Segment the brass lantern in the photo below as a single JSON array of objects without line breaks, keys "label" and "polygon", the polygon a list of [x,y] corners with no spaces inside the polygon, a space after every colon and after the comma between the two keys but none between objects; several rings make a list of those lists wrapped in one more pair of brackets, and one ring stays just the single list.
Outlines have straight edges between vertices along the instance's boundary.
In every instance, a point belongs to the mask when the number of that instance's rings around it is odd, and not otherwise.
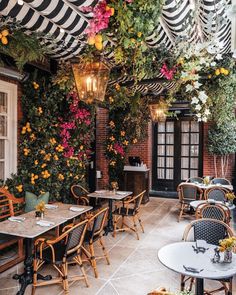
[{"label": "brass lantern", "polygon": [[168,111],[168,104],[162,99],[161,98],[158,102],[150,104],[149,107],[150,111],[150,115],[153,122],[165,122],[166,120],[167,115]]},{"label": "brass lantern", "polygon": [[110,71],[109,67],[104,62],[100,60],[91,62],[82,62],[79,60],[72,63],[72,68],[76,86],[79,98],[87,103],[91,103],[95,101],[103,101],[104,99]]}]

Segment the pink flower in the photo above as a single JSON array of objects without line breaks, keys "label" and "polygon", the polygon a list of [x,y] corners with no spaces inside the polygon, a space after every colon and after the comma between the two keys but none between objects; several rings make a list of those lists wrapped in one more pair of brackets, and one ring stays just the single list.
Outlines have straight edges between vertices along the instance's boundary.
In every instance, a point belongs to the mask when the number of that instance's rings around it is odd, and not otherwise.
[{"label": "pink flower", "polygon": [[67,151],[64,153],[64,157],[69,158],[73,156],[74,154],[74,148],[73,147],[69,147]]},{"label": "pink flower", "polygon": [[114,150],[119,154],[122,156],[126,155],[125,154],[123,147],[118,143],[115,143],[114,146]]},{"label": "pink flower", "polygon": [[131,3],[134,1],[132,0],[126,0],[126,2]]},{"label": "pink flower", "polygon": [[167,65],[165,64],[163,64],[163,65],[160,71],[161,71],[161,72],[164,76],[166,78],[169,80],[172,80],[174,75],[176,71],[176,67],[171,68],[173,69],[168,69]]}]

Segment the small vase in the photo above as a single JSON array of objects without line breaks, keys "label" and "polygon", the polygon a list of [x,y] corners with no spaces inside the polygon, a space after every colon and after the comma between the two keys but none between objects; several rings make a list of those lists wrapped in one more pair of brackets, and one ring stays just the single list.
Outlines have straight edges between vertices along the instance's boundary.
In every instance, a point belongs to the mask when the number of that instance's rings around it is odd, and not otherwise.
[{"label": "small vase", "polygon": [[40,215],[41,219],[44,219],[44,212],[40,212],[41,216]]},{"label": "small vase", "polygon": [[224,253],[224,258],[223,262],[227,263],[231,263],[232,261],[232,251],[230,250],[226,250]]}]

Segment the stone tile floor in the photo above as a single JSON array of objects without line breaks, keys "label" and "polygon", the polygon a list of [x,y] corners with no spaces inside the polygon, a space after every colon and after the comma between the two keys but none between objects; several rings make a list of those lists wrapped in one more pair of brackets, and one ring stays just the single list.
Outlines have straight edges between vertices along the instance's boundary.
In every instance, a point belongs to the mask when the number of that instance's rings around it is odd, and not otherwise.
[{"label": "stone tile floor", "polygon": [[[88,263],[84,265],[88,276],[90,287],[86,287],[83,281],[70,283],[70,295],[145,295],[152,290],[165,286],[174,292],[179,290],[180,282],[180,275],[162,266],[157,257],[158,249],[166,244],[182,240],[182,235],[185,227],[193,217],[188,219],[184,219],[179,223],[177,222],[178,210],[178,201],[173,199],[151,198],[149,203],[141,207],[141,212],[145,233],[140,233],[140,241],[136,240],[135,235],[130,233],[118,233],[116,239],[109,235],[104,238],[108,252],[110,257],[111,265],[107,265],[105,260],[98,261],[98,266],[99,278],[95,279],[91,268]],[[22,273],[23,265],[20,264],[0,275],[0,295],[15,295],[19,288],[18,283],[12,279],[13,273]],[[63,294],[62,286],[58,285],[52,285],[50,286],[37,288],[36,295],[58,295]],[[48,266],[41,272],[44,274],[55,274],[54,270]],[[206,281],[206,287],[216,287],[218,282]],[[76,266],[71,266],[69,270],[71,274],[75,273],[79,271]],[[31,294],[31,287],[29,286],[24,294],[28,295]],[[233,294],[236,294],[236,285],[234,279],[234,290]]]}]

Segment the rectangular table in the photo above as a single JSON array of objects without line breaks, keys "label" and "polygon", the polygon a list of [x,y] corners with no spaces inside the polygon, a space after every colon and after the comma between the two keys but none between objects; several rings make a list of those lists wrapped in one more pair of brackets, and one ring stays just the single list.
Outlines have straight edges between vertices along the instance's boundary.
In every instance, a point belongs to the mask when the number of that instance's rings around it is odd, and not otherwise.
[{"label": "rectangular table", "polygon": [[[25,220],[21,222],[17,222],[8,220],[1,222],[0,233],[25,238],[25,250],[24,273],[20,275],[14,275],[13,279],[18,279],[21,285],[20,291],[17,292],[17,295],[23,295],[27,286],[32,283],[33,269],[33,258],[32,254],[33,248],[33,239],[58,226],[64,223],[69,220],[74,218],[92,209],[92,207],[88,206],[83,206],[67,204],[57,203],[58,208],[54,209],[45,209],[45,215],[44,220],[54,222],[54,224],[46,227],[43,227],[37,224],[38,219],[35,218],[35,210],[21,215],[20,216],[25,218]],[[68,209],[73,206],[74,207],[82,208],[84,210],[75,212]],[[44,277],[40,275],[40,279],[51,279],[51,276]]]},{"label": "rectangular table", "polygon": [[108,215],[108,223],[105,229],[105,232],[106,236],[109,232],[113,232],[113,216],[112,212],[113,200],[118,201],[120,201],[133,194],[133,192],[129,191],[114,191],[116,192],[105,190],[99,190],[101,191],[96,191],[87,195],[89,196],[87,197],[108,199],[109,208]]}]

